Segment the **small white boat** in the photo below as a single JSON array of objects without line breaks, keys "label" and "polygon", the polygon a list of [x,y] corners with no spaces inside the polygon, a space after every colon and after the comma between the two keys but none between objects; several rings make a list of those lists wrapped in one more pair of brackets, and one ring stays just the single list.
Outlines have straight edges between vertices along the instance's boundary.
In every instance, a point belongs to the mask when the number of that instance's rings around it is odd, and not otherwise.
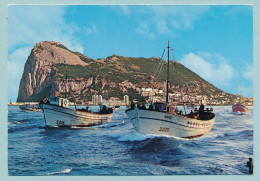
[{"label": "small white boat", "polygon": [[88,108],[84,109],[72,109],[68,108],[69,101],[67,99],[56,97],[52,97],[54,98],[48,98],[48,100],[42,101],[41,101],[40,105],[44,113],[44,117],[46,126],[57,127],[86,127],[100,125],[111,121],[113,114],[113,110],[108,108],[108,110],[105,105],[99,112],[91,112]]},{"label": "small white boat", "polygon": [[40,110],[42,109],[37,106],[26,104],[24,105],[20,105],[19,108],[20,109],[24,111],[28,111],[35,112],[42,111]]}]

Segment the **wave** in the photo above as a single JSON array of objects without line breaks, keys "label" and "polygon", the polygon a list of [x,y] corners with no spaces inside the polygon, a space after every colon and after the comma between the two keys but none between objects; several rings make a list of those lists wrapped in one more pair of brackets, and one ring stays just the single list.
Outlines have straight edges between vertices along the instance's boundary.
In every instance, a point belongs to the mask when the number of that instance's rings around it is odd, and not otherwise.
[{"label": "wave", "polygon": [[111,132],[106,135],[113,138],[114,138],[118,141],[126,142],[130,142],[143,141],[149,139],[155,138],[157,136],[151,135],[144,135],[140,133],[136,132],[127,132],[129,133],[123,132]]},{"label": "wave", "polygon": [[122,125],[125,125],[125,121],[121,121],[123,122],[113,122],[109,123],[96,126],[91,127],[93,128],[107,128],[114,127]]},{"label": "wave", "polygon": [[223,136],[224,134],[210,133],[204,136],[192,139],[192,140],[201,141],[207,141],[205,142],[209,141],[214,140],[218,138]]},{"label": "wave", "polygon": [[38,128],[40,127],[36,124],[32,125],[28,125],[24,126],[22,125],[18,127],[16,123],[16,125],[14,124],[15,125],[10,125],[8,126],[12,126],[8,128],[8,133],[13,133],[19,131],[24,131],[30,129]]},{"label": "wave", "polygon": [[65,174],[69,174],[72,170],[72,168],[68,168],[64,170],[59,172],[47,173],[47,175],[54,175]]},{"label": "wave", "polygon": [[224,134],[224,136],[235,136],[243,134],[250,135],[253,133],[253,130],[243,130],[241,131],[229,132]]},{"label": "wave", "polygon": [[201,141],[205,142],[212,141],[212,140],[224,138],[232,136],[232,137],[235,136],[241,135],[252,136],[253,132],[252,130],[240,130],[242,131],[237,131],[222,133],[209,133],[209,134],[202,137],[191,139],[197,141]]}]

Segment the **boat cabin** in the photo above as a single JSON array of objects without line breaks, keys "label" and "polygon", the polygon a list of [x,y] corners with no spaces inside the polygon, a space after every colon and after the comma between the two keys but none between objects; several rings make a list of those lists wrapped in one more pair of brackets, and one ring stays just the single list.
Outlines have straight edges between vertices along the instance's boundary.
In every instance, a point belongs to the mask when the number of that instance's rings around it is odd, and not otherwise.
[{"label": "boat cabin", "polygon": [[157,103],[153,104],[153,106],[154,110],[159,111],[167,111],[167,104],[165,103]]},{"label": "boat cabin", "polygon": [[58,97],[52,97],[48,98],[48,100],[49,104],[53,105],[57,105],[58,106],[67,108],[69,103],[69,101],[67,99]]}]

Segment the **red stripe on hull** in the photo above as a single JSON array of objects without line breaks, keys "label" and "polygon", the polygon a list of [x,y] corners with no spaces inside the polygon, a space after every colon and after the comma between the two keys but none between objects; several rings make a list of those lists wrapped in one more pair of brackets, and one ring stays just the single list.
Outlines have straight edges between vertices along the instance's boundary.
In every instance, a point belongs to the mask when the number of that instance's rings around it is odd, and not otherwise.
[{"label": "red stripe on hull", "polygon": [[232,106],[232,111],[235,112],[248,112],[248,108],[245,106],[241,104],[236,104]]}]

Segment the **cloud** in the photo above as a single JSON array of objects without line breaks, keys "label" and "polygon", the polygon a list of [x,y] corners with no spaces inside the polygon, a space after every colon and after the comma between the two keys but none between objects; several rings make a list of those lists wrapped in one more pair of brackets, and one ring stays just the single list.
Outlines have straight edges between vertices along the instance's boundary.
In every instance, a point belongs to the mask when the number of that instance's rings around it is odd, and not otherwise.
[{"label": "cloud", "polygon": [[[155,35],[160,35],[170,33],[175,33],[176,30],[180,30],[193,28],[195,22],[210,9],[210,6],[194,6],[182,5],[184,6],[176,5],[153,5],[131,6],[127,6],[110,6],[111,9],[117,12],[122,15],[130,17],[131,16],[137,16],[137,27],[136,32],[142,35],[147,35],[148,39],[157,36]],[[142,18],[145,17],[145,20]]]},{"label": "cloud", "polygon": [[88,34],[93,34],[98,32],[97,29],[96,25],[95,24],[91,24],[88,28],[87,27],[85,31],[86,33],[86,34],[90,35]]},{"label": "cloud", "polygon": [[150,20],[146,22],[151,28],[149,31],[155,31],[153,30],[154,26],[156,30],[158,34],[174,33],[176,30],[189,29],[193,28],[195,22],[210,9],[210,6],[144,6],[144,10],[137,13],[144,14],[149,14],[150,16]]},{"label": "cloud", "polygon": [[[204,52],[204,53],[196,55],[197,54],[191,53],[184,55],[180,62],[181,63],[191,70],[199,75],[203,78],[216,86],[224,85],[224,86],[229,84],[229,83],[235,75],[234,72],[235,72],[233,68],[227,62],[225,58],[217,54],[212,54]],[[210,57],[214,59],[214,61],[208,61],[210,60],[206,59]]]},{"label": "cloud", "polygon": [[129,16],[132,14],[131,11],[131,6],[123,5],[112,5],[108,7],[113,10],[114,11],[115,11],[120,14],[122,15]]},{"label": "cloud", "polygon": [[24,47],[14,51],[13,53],[9,55],[8,68],[8,92],[10,97],[15,97],[18,95],[19,83],[23,73],[23,68],[26,60],[30,54],[32,47]]},{"label": "cloud", "polygon": [[185,29],[188,28],[192,28],[194,23],[199,17],[207,12],[210,8],[210,6],[149,6],[150,8],[154,13],[157,18],[163,20],[167,20],[170,24],[175,25],[175,29],[176,27],[180,28],[181,27]]},{"label": "cloud", "polygon": [[247,63],[245,67],[245,70],[243,72],[243,77],[247,79],[252,81],[253,79],[253,66]]},{"label": "cloud", "polygon": [[242,89],[241,87],[242,91],[242,95],[248,97],[252,97],[253,93],[253,86],[249,85],[251,86],[248,86],[242,85]]},{"label": "cloud", "polygon": [[136,32],[138,32],[138,33],[147,37],[150,39],[153,39],[155,37],[154,33],[150,31],[150,27],[149,27],[150,25],[145,22],[143,22],[139,24],[137,30],[136,28]]},{"label": "cloud", "polygon": [[252,13],[253,6],[251,5],[237,5],[233,6],[225,7],[223,8],[227,8],[225,12],[224,13],[224,14],[232,17],[233,18],[238,18],[238,15]]},{"label": "cloud", "polygon": [[[20,79],[21,79],[25,62],[35,44],[42,41],[55,41],[61,43],[71,50],[79,52],[84,54],[84,48],[81,44],[81,40],[77,38],[77,33],[84,31],[75,24],[66,22],[64,16],[66,10],[66,6],[30,6],[32,5],[20,6],[13,6],[9,6],[8,11],[8,78],[8,88],[9,98],[16,99],[18,91]],[[93,24],[90,28],[91,33],[96,32],[97,28]]]},{"label": "cloud", "polygon": [[131,12],[128,6],[122,5],[120,5],[120,7],[123,12],[126,16],[128,16],[132,13]]},{"label": "cloud", "polygon": [[81,29],[74,24],[67,24],[64,19],[64,14],[67,6],[29,6],[10,6],[8,10],[9,11],[8,18],[8,47],[10,51],[16,48],[16,47],[34,45],[39,42],[48,40],[60,42],[70,49],[74,51],[79,51],[84,54],[84,48],[79,44],[80,40],[76,38],[75,34]]}]

